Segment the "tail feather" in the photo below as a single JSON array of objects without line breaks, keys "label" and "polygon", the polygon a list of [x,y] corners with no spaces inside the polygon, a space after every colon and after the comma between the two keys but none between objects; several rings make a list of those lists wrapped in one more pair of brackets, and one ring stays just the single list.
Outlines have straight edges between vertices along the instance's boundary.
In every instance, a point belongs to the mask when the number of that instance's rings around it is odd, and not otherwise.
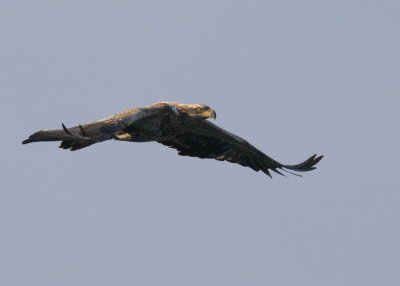
[{"label": "tail feather", "polygon": [[66,149],[70,149],[70,151],[73,151],[81,149],[91,145],[95,143],[93,140],[83,139],[76,139],[74,140],[63,140],[60,145],[59,148]]}]

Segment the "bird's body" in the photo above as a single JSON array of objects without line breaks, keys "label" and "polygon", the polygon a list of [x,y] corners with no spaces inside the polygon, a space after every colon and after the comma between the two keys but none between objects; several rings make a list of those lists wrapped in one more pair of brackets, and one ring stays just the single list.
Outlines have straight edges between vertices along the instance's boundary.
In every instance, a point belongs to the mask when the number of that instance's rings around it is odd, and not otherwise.
[{"label": "bird's body", "polygon": [[42,141],[61,141],[60,148],[73,150],[78,150],[96,143],[111,139],[135,142],[145,142],[156,141],[162,144],[178,150],[179,155],[203,158],[210,158],[222,161],[224,160],[251,168],[256,171],[261,170],[270,177],[269,169],[280,174],[279,169],[302,172],[315,169],[314,165],[320,161],[322,157],[314,155],[302,163],[295,165],[284,165],[274,160],[266,155],[242,138],[227,131],[206,120],[208,118],[216,118],[216,112],[204,104],[183,104],[175,102],[159,102],[146,107],[128,109],[103,119],[87,124],[69,128],[62,125],[63,129],[55,130],[41,130],[31,135],[28,139],[24,140],[23,144]]}]

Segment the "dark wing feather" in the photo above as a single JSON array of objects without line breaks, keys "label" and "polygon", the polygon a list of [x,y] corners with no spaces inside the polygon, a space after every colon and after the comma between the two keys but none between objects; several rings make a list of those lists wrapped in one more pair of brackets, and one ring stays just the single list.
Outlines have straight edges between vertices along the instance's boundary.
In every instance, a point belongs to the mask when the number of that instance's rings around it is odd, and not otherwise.
[{"label": "dark wing feather", "polygon": [[281,175],[284,175],[277,169],[287,169],[300,172],[309,171],[315,169],[314,165],[320,161],[322,156],[317,157],[314,155],[305,161],[297,165],[285,165],[278,162],[263,153],[245,140],[225,130],[206,120],[200,120],[192,119],[185,122],[180,133],[174,137],[168,140],[158,142],[162,144],[178,150],[178,155],[213,159],[235,163],[248,167],[256,171],[262,171],[266,174],[271,177],[270,170]]}]

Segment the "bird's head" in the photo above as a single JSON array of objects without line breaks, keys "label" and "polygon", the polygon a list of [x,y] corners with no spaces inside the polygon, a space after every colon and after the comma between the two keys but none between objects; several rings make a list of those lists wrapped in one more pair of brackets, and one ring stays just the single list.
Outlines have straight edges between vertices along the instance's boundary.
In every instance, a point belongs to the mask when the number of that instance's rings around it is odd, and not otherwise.
[{"label": "bird's head", "polygon": [[173,106],[181,113],[185,114],[191,117],[203,119],[213,118],[216,119],[216,112],[208,106],[203,104],[177,104]]}]

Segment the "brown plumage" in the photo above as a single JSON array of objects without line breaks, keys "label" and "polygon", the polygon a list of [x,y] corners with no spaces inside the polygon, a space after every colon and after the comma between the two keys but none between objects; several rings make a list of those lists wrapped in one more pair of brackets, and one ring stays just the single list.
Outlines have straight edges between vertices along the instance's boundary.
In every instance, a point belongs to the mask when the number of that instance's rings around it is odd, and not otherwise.
[{"label": "brown plumage", "polygon": [[62,129],[54,130],[42,130],[35,133],[21,143],[25,144],[42,141],[61,141],[60,148],[67,149],[74,151],[110,139],[135,142],[146,142],[155,141],[177,150],[179,155],[213,159],[235,163],[248,167],[256,171],[262,171],[271,177],[270,170],[279,174],[284,175],[278,170],[280,169],[299,176],[298,174],[288,171],[303,172],[315,169],[315,165],[321,160],[323,156],[312,156],[302,163],[295,165],[287,165],[279,163],[262,152],[243,139],[225,130],[206,120],[208,118],[216,118],[216,112],[209,107],[201,104],[184,104],[173,102],[161,102],[146,107],[129,109],[92,123],[69,128],[62,124]]}]

